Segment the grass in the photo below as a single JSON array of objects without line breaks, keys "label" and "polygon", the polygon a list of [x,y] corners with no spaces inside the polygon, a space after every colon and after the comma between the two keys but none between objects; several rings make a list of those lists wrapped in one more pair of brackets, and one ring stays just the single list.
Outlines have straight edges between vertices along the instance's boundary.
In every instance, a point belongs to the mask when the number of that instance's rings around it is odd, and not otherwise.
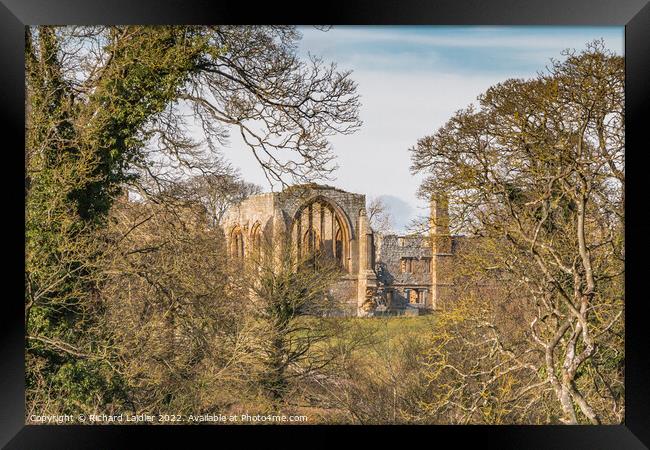
[{"label": "grass", "polygon": [[[397,377],[401,382],[405,382],[405,376],[413,376],[414,368],[420,368],[419,357],[423,356],[422,349],[435,325],[436,314],[416,316],[323,319],[324,323],[318,324],[335,333],[325,340],[315,343],[311,350],[317,353],[321,351],[338,353],[345,356],[338,362],[345,361],[346,368],[343,372],[330,374],[330,380],[337,380],[333,386],[345,386],[353,396],[357,396],[362,401],[391,401],[394,391],[391,387]],[[322,404],[314,403],[307,406],[303,403],[298,410],[310,417],[313,423],[356,423],[343,406],[326,402]],[[321,385],[313,385],[314,392],[319,392]],[[384,414],[387,412],[376,410],[374,414]],[[311,317],[309,320],[320,320]]]},{"label": "grass", "polygon": [[[435,323],[435,316],[431,314],[427,315],[404,317],[405,316],[391,317],[350,318],[328,319],[332,324],[332,320],[338,323],[341,332],[339,336],[335,336],[334,339],[348,338],[351,336],[372,335],[383,340],[389,341],[400,338],[416,337],[423,334],[432,329]],[[311,317],[309,318],[303,318],[300,320],[310,321],[321,320]]]},{"label": "grass", "polygon": [[[396,356],[395,352],[400,352],[411,344],[422,343],[435,325],[435,315],[422,315],[424,316],[396,317],[384,317],[324,319],[327,323],[319,324],[325,326],[332,335],[326,340],[314,343],[312,350],[321,349],[327,347],[331,348],[347,349],[353,353],[359,360],[371,365],[378,365],[390,355]],[[323,320],[310,317],[302,320],[313,321]],[[313,323],[308,328],[314,327],[318,329],[320,326]],[[305,329],[300,334],[306,333]]]},{"label": "grass", "polygon": [[434,315],[422,315],[424,316],[404,317],[384,317],[362,318],[356,318],[348,319],[351,326],[356,326],[363,329],[380,333],[385,334],[388,339],[394,338],[399,336],[416,335],[420,334],[429,330],[434,326]]},{"label": "grass", "polygon": [[414,343],[424,339],[427,333],[433,328],[435,321],[435,316],[431,315],[425,316],[401,317],[354,318],[349,320],[348,326],[354,331],[349,335],[353,340],[355,335],[360,336],[367,336],[368,345],[363,345],[358,349],[357,354],[363,361],[378,368],[387,358],[391,359],[396,356],[395,352],[402,352],[405,344]]}]

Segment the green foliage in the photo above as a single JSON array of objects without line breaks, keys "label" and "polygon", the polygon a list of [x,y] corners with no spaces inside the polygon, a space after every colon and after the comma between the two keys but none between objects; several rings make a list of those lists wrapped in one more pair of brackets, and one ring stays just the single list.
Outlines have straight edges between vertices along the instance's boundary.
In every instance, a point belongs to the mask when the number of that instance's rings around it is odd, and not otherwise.
[{"label": "green foliage", "polygon": [[[552,61],[545,72],[530,80],[512,79],[497,84],[478,97],[478,109],[471,106],[453,115],[434,135],[420,139],[412,150],[413,170],[429,175],[420,192],[427,197],[442,191],[449,196],[450,221],[461,233],[481,239],[468,242],[465,252],[472,254],[456,264],[464,273],[453,281],[461,299],[471,293],[489,298],[494,306],[509,299],[502,307],[518,314],[520,323],[507,323],[498,317],[485,318],[495,334],[515,368],[533,371],[546,377],[541,384],[554,393],[565,423],[621,421],[623,408],[620,393],[623,372],[598,356],[601,351],[622,363],[623,343],[621,331],[623,310],[624,238],[624,59],[608,51],[601,40],[588,43],[584,52],[564,51],[564,60]],[[528,393],[534,392],[512,380],[507,382],[508,389]],[[527,336],[516,346],[507,343],[515,334]],[[489,283],[484,293],[478,287],[477,281]],[[490,281],[489,270],[502,275]],[[470,313],[479,316],[485,311],[477,310]],[[484,336],[475,336],[477,346]]]},{"label": "green foliage", "polygon": [[[112,204],[125,182],[134,177],[129,171],[130,164],[138,158],[146,138],[141,132],[144,125],[174,100],[196,63],[205,41],[195,31],[170,27],[141,27],[134,30],[131,40],[108,42],[105,49],[110,59],[89,97],[75,99],[73,86],[64,80],[59,56],[62,51],[54,27],[39,27],[37,31],[27,30],[26,63],[28,102],[27,133],[27,161],[28,183],[26,218],[26,313],[28,339],[46,337],[48,342],[28,340],[27,351],[46,361],[40,375],[63,403],[63,410],[96,403],[107,404],[119,393],[120,378],[101,362],[79,358],[78,354],[95,354],[94,341],[106,342],[110,333],[95,324],[104,309],[96,294],[102,275],[96,268],[111,243],[99,234]],[[27,389],[44,388],[34,384],[37,378],[28,366]]]},{"label": "green foliage", "polygon": [[[308,65],[296,56],[295,41],[301,37],[293,27],[163,26],[90,26],[68,27],[41,26],[25,29],[26,93],[26,229],[25,310],[28,408],[56,413],[83,409],[97,411],[147,405],[174,405],[185,408],[202,401],[193,386],[215,384],[200,368],[209,352],[216,378],[232,369],[239,387],[239,366],[233,369],[228,364],[251,357],[249,348],[215,352],[215,345],[240,337],[239,306],[233,308],[221,282],[232,283],[231,276],[220,276],[224,261],[217,248],[219,237],[206,231],[205,210],[209,210],[213,227],[228,205],[258,189],[239,181],[216,148],[228,138],[227,126],[238,127],[269,176],[277,181],[288,174],[305,181],[316,174],[328,173],[331,159],[327,135],[352,132],[359,127],[356,84],[332,65],[326,68],[315,59]],[[129,222],[139,211],[134,204],[115,206],[127,186],[142,195],[144,204],[160,206],[139,222]],[[138,286],[148,296],[126,295],[128,300],[138,299],[139,318],[116,303],[125,298],[120,286]],[[275,164],[270,152],[292,150],[302,164]],[[298,314],[299,306],[279,303],[268,312],[282,318]],[[198,140],[186,120],[188,109],[204,135]],[[140,325],[126,333],[115,314]],[[178,337],[169,330],[181,335],[184,351],[179,355],[172,348]],[[158,372],[144,376],[138,366],[141,361]],[[136,235],[151,244],[143,248],[126,237]],[[186,223],[187,206],[202,218]],[[145,224],[150,220],[161,227],[151,232]],[[178,368],[165,377],[160,374],[171,366]],[[146,343],[156,346],[149,352],[142,349]],[[192,181],[198,172],[208,176]],[[268,129],[256,131],[261,122]],[[200,245],[202,254],[189,244]]]},{"label": "green foliage", "polygon": [[289,239],[283,238],[264,238],[258,255],[245,261],[252,292],[251,300],[253,309],[250,314],[259,321],[263,330],[263,351],[262,366],[258,379],[265,394],[275,403],[285,398],[292,382],[310,375],[329,359],[314,351],[319,342],[330,338],[331,329],[327,327],[327,320],[307,320],[312,316],[318,317],[336,312],[338,306],[328,293],[329,287],[342,276],[337,263],[317,253],[300,257],[293,252]]}]

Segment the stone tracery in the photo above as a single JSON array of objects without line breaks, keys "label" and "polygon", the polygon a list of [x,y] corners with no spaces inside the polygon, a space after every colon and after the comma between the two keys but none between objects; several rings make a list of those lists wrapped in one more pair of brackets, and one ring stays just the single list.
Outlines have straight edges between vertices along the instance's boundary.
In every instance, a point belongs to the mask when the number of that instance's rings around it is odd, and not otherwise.
[{"label": "stone tracery", "polygon": [[305,257],[312,253],[318,253],[322,257],[335,258],[342,269],[349,270],[350,241],[352,234],[347,218],[333,202],[324,197],[320,196],[304,203],[295,214],[292,225],[292,242],[298,255]]}]

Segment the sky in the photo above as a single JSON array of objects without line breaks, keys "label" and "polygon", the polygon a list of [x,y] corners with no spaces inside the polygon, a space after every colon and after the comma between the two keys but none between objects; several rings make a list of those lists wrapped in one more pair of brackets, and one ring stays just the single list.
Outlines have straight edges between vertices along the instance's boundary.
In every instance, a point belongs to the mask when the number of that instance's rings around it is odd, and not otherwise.
[{"label": "sky", "polygon": [[[334,174],[334,180],[326,183],[352,192],[366,194],[368,200],[379,197],[386,203],[394,219],[393,224],[396,232],[404,233],[413,219],[428,215],[428,204],[415,196],[422,177],[410,173],[410,148],[422,137],[432,134],[457,111],[475,101],[476,97],[492,85],[509,78],[531,78],[544,69],[552,57],[559,59],[564,48],[583,49],[587,42],[602,38],[609,49],[620,55],[624,55],[624,27],[535,27],[513,26],[508,27],[412,26],[336,26],[325,32],[312,27],[299,27],[303,37],[299,44],[298,55],[304,58],[309,54],[322,57],[326,63],[336,62],[340,70],[352,70],[351,78],[357,82],[361,102],[360,117],[364,124],[355,134],[330,138],[339,168]],[[244,179],[270,189],[268,182],[251,153],[234,134],[223,155],[241,172]]]}]

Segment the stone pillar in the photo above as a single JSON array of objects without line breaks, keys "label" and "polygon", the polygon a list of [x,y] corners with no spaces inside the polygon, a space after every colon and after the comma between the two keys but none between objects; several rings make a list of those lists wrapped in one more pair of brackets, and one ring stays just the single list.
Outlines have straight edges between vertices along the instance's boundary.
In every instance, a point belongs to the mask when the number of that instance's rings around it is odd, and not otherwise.
[{"label": "stone pillar", "polygon": [[368,311],[364,310],[363,306],[367,299],[367,293],[368,289],[375,289],[377,285],[377,280],[371,266],[372,262],[371,260],[372,250],[369,245],[372,245],[372,231],[369,225],[365,209],[362,209],[359,214],[358,223],[358,280],[357,285],[358,289],[357,300],[357,305],[358,315],[363,316],[368,314]]},{"label": "stone pillar", "polygon": [[274,266],[279,267],[282,263],[282,259],[285,251],[294,251],[294,249],[285,247],[292,244],[292,232],[291,228],[288,228],[282,211],[278,205],[274,204],[273,208],[272,225],[269,236],[265,245],[269,247],[270,255],[273,259]]},{"label": "stone pillar", "polygon": [[449,227],[448,202],[446,195],[442,194],[432,196],[430,203],[430,234],[432,254],[431,266],[431,275],[432,285],[428,308],[437,309],[441,307],[444,302],[445,294],[449,289],[451,282],[451,272],[450,274],[452,253],[451,246],[451,236]]},{"label": "stone pillar", "polygon": [[[331,254],[332,258],[336,259],[336,218],[334,210],[330,205],[329,208],[329,214],[328,215],[330,223],[331,250]],[[342,257],[342,262],[344,259]]]}]

